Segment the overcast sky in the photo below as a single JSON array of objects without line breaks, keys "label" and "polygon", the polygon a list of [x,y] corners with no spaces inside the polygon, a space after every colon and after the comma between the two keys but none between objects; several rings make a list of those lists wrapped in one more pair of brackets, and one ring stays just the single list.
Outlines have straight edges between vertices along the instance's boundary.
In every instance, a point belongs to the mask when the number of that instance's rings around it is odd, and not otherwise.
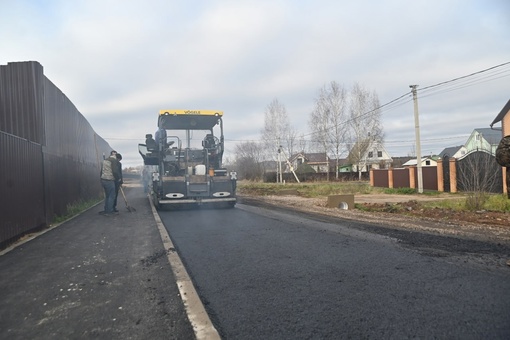
[{"label": "overcast sky", "polygon": [[286,107],[292,126],[302,134],[309,135],[308,121],[319,89],[333,80],[349,88],[356,82],[377,93],[382,105],[406,94],[403,98],[381,109],[387,149],[391,156],[408,156],[415,148],[415,129],[413,105],[409,85],[418,85],[422,154],[438,154],[443,148],[464,144],[474,128],[487,128],[510,98],[510,64],[436,87],[427,87],[510,62],[510,1],[506,0],[330,0],[217,1],[45,0],[0,0],[0,63],[34,60],[43,64],[45,75],[70,99],[98,133],[123,155],[124,167],[143,164],[136,145],[144,142],[146,133],[155,133],[159,109],[202,109],[223,110],[227,155],[232,158],[236,143],[249,140],[260,140],[266,106],[276,98]]}]

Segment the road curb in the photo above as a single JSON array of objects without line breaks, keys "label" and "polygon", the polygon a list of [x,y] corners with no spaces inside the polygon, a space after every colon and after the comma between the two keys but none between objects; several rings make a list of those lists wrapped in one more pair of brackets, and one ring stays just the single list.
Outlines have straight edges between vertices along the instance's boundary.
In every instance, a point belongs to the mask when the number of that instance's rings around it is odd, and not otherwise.
[{"label": "road curb", "polygon": [[150,206],[160,234],[167,257],[175,277],[178,288],[189,320],[193,328],[197,340],[211,340],[222,339],[212,323],[185,268],[178,254],[175,249],[172,241],[159,216],[151,199],[149,197]]}]

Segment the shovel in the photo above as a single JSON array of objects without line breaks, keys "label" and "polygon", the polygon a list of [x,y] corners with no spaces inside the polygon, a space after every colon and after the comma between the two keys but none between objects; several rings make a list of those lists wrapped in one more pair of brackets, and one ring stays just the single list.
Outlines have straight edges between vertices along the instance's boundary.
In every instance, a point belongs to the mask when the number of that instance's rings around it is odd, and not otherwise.
[{"label": "shovel", "polygon": [[124,199],[126,206],[126,207],[129,212],[133,212],[137,210],[133,207],[129,206],[127,201],[126,197],[122,188],[122,186],[119,187],[119,188]]}]

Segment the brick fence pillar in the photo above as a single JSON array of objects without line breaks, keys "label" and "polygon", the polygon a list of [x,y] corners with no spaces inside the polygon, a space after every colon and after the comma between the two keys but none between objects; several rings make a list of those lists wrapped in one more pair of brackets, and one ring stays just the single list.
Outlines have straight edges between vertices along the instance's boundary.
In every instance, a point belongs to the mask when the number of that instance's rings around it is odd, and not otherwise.
[{"label": "brick fence pillar", "polygon": [[415,181],[415,167],[410,167],[408,168],[409,172],[409,188],[416,188]]},{"label": "brick fence pillar", "polygon": [[456,159],[454,158],[450,158],[449,161],[450,184],[450,192],[453,193],[457,192],[457,183],[456,164]]},{"label": "brick fence pillar", "polygon": [[388,187],[390,188],[394,188],[393,172],[393,168],[390,168],[386,171],[388,171]]},{"label": "brick fence pillar", "polygon": [[437,181],[438,191],[440,192],[444,192],[444,185],[443,168],[443,164],[442,159],[438,159],[437,162]]}]

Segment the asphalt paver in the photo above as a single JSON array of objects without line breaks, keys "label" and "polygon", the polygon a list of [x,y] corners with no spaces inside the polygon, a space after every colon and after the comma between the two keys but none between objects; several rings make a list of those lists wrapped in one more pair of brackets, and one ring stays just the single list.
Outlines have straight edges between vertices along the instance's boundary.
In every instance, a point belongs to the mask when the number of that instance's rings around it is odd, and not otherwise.
[{"label": "asphalt paver", "polygon": [[130,212],[125,206],[121,195],[118,202],[119,215],[103,216],[98,213],[104,208],[102,203],[27,242],[21,244],[0,256],[0,339],[195,339],[193,328],[189,321],[147,197],[140,186],[134,185],[124,188],[130,207],[137,209]]}]

